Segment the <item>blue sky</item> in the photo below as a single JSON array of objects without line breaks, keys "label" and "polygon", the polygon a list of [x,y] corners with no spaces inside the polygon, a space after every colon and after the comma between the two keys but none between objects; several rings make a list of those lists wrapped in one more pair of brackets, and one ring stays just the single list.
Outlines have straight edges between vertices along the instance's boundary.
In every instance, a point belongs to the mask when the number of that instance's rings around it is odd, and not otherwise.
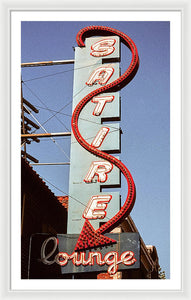
[{"label": "blue sky", "polygon": [[[158,252],[159,262],[167,277],[170,277],[170,124],[170,38],[170,22],[144,22],[22,22],[22,51],[21,56],[22,62],[43,61],[67,59],[74,59],[74,52],[73,47],[77,46],[75,39],[78,31],[82,28],[89,25],[103,25],[115,28],[129,35],[136,44],[140,59],[139,69],[133,80],[121,90],[121,109],[122,147],[120,157],[121,161],[126,165],[132,174],[135,182],[137,194],[135,204],[131,215],[146,245],[155,245]],[[71,131],[73,76],[73,65],[63,65],[61,66],[54,66],[22,69],[23,91],[23,96],[39,109],[39,114],[33,114],[48,132],[54,132]],[[39,144],[34,142],[27,147],[27,152],[37,158],[41,162],[69,162],[70,152],[70,137],[56,138],[56,143],[49,139],[42,139]],[[34,166],[34,168],[47,183],[52,191],[57,195],[68,194],[69,166]],[[123,72],[128,66],[131,56],[128,49],[122,47],[121,53],[122,57],[120,66]],[[126,183],[122,179],[122,186],[121,190],[122,200],[126,198]],[[35,133],[44,131],[40,129]]]}]

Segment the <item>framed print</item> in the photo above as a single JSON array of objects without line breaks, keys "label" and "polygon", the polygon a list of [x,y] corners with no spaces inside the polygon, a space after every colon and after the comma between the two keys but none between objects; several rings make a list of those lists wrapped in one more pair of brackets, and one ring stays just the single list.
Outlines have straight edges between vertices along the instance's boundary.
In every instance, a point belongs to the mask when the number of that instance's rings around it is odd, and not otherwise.
[{"label": "framed print", "polygon": [[98,10],[90,9],[74,9],[9,9],[10,33],[10,54],[8,58],[10,67],[10,93],[10,181],[11,185],[10,200],[6,207],[9,212],[9,231],[10,260],[9,291],[19,293],[32,291],[39,292],[85,292],[99,291],[111,293],[112,291],[133,292],[138,296],[140,291],[154,293],[162,291],[183,292],[182,276],[184,256],[182,230],[182,157],[183,87],[182,74],[183,8],[176,9],[130,10],[103,9]]}]

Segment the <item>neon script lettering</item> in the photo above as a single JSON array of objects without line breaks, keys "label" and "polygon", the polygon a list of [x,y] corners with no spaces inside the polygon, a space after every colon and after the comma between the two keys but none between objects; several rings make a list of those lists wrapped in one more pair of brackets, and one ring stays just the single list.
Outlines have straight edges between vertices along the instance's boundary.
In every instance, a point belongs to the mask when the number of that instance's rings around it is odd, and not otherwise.
[{"label": "neon script lettering", "polygon": [[[60,252],[56,254],[53,260],[49,260],[52,255],[54,255],[56,249],[58,244],[58,239],[55,237],[50,237],[43,242],[41,249],[41,262],[47,265],[51,265],[55,263],[63,267],[67,265],[71,260],[74,266],[84,266],[98,264],[96,265],[103,266],[107,264],[108,268],[107,272],[112,275],[116,273],[118,269],[119,264],[129,265],[128,266],[132,265],[136,262],[136,258],[134,256],[134,252],[132,251],[126,251],[119,255],[119,253],[115,251],[111,251],[107,253],[102,257],[102,253],[98,251],[94,252],[93,251],[88,253],[88,257],[86,259],[86,253],[84,252],[74,252],[70,255],[66,252]],[[47,255],[47,248],[46,250],[47,245],[52,239],[54,243],[52,251],[50,251]]]}]

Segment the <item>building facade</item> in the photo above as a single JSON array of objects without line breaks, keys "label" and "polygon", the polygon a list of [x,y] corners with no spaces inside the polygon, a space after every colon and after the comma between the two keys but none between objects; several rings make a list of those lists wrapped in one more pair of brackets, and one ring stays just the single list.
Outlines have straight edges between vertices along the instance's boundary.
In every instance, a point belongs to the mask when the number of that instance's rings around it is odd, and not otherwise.
[{"label": "building facade", "polygon": [[[30,279],[30,245],[31,237],[37,234],[47,234],[47,236],[55,236],[58,234],[66,234],[67,230],[67,221],[68,197],[64,196],[56,197],[36,172],[32,168],[27,161],[22,158],[21,161],[21,178],[22,182],[21,195],[21,211],[22,209],[21,218],[21,279]],[[47,271],[48,272],[43,273],[43,277],[38,278],[39,274],[37,269],[35,275],[37,279],[116,279],[159,279],[159,262],[156,248],[153,246],[146,246],[141,237],[140,239],[140,268],[138,269],[124,270],[113,275],[103,272],[90,272],[70,274],[64,274]],[[122,224],[113,230],[112,233],[131,232],[138,232],[138,231],[131,217],[129,215]]]}]

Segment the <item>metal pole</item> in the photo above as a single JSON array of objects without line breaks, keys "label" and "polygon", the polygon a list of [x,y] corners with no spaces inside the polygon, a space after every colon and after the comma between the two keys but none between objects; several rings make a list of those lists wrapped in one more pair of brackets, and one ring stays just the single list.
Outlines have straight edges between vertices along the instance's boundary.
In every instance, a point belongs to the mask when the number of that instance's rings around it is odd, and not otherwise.
[{"label": "metal pole", "polygon": [[49,61],[37,62],[21,63],[21,67],[32,67],[47,66],[57,65],[66,64],[74,64],[74,60],[60,60],[58,61]]},{"label": "metal pole", "polygon": [[23,234],[23,230],[24,220],[25,210],[25,206],[26,196],[24,192],[23,195],[22,209],[21,224],[21,235]]},{"label": "metal pole", "polygon": [[61,162],[59,163],[30,163],[30,165],[70,165],[70,162]]},{"label": "metal pole", "polygon": [[21,137],[24,138],[30,138],[37,137],[41,138],[50,137],[67,136],[71,136],[71,132],[61,132],[59,133],[47,133],[31,134],[21,134]]},{"label": "metal pole", "polygon": [[40,162],[35,158],[27,153],[26,154],[23,152],[25,151],[21,150],[21,154],[24,155],[25,154],[26,155],[26,159],[27,158],[31,160],[36,163]]},{"label": "metal pole", "polygon": [[[23,134],[25,134],[25,130],[24,117],[24,112],[23,99],[22,84],[22,77],[21,79],[21,111],[22,125],[22,130]],[[26,140],[24,140],[24,157],[26,160]]]}]

